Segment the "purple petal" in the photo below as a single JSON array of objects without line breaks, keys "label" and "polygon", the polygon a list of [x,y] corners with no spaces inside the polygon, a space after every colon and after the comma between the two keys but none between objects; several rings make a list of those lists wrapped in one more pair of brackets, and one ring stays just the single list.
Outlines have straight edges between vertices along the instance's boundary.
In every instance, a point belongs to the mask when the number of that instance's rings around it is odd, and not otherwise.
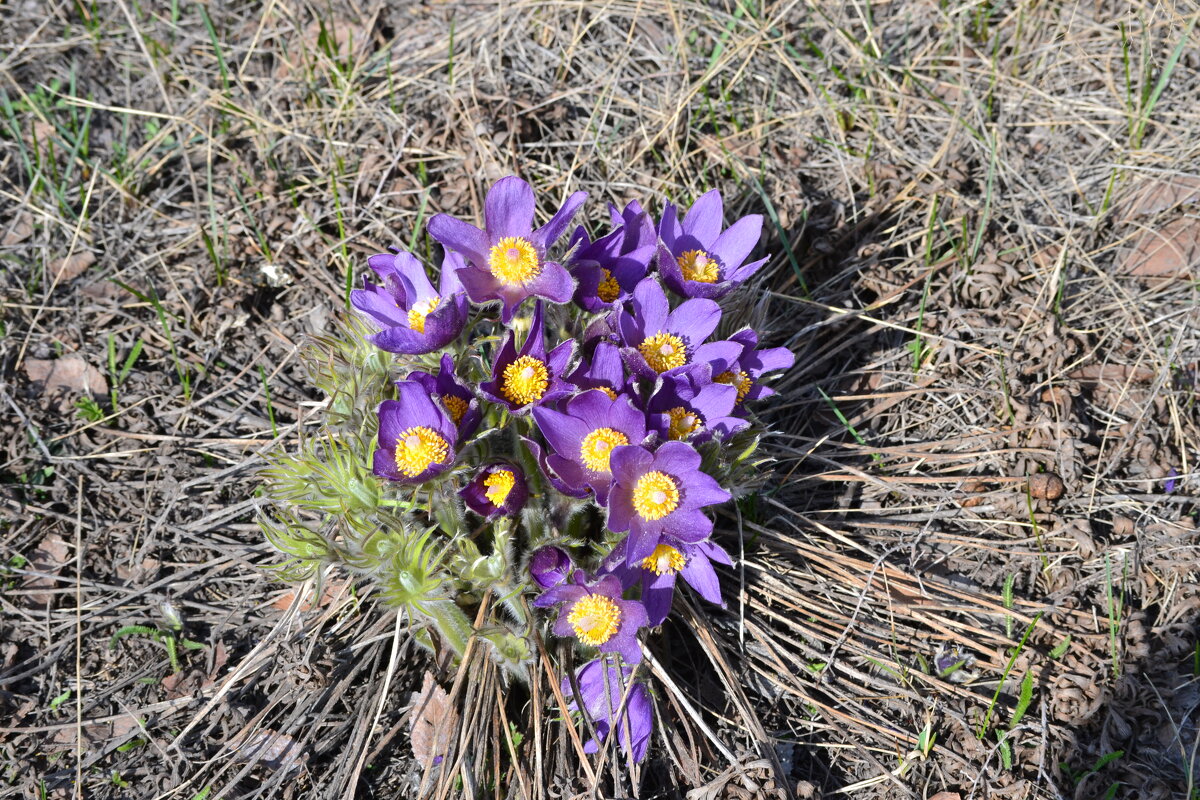
[{"label": "purple petal", "polygon": [[554,244],[560,237],[588,196],[586,192],[579,191],[572,194],[563,205],[546,224],[533,233],[533,241],[539,248],[543,252]]},{"label": "purple petal", "polygon": [[704,249],[709,249],[718,236],[723,225],[723,209],[721,196],[718,190],[714,189],[701,196],[692,206],[687,213],[682,224],[683,233],[694,237],[704,245]]},{"label": "purple petal", "polygon": [[494,300],[501,299],[500,284],[490,272],[474,266],[470,266],[457,270],[457,277],[463,286],[472,303],[481,304]]},{"label": "purple petal", "polygon": [[685,481],[689,481],[688,487],[690,490],[690,478],[697,470],[701,462],[701,456],[692,446],[684,442],[671,441],[665,443],[654,453],[653,462],[653,469],[660,469]]},{"label": "purple petal", "polygon": [[[648,277],[640,282],[633,291],[632,306],[632,313],[638,319],[640,329],[645,333],[652,335],[665,328],[670,311],[667,298],[660,284],[652,277]],[[627,341],[627,343],[636,346],[640,341]]]},{"label": "purple petal", "polygon": [[540,273],[530,281],[525,284],[525,288],[529,293],[549,300],[555,303],[562,304],[570,302],[575,292],[576,284],[575,280],[563,266],[556,262],[544,262]]},{"label": "purple petal", "polygon": [[485,201],[485,224],[489,241],[494,244],[503,237],[518,237],[530,240],[536,203],[532,188],[523,180],[515,176],[508,176],[496,182],[488,192]]},{"label": "purple petal", "polygon": [[[713,528],[713,523],[701,510],[677,510],[660,520],[662,533],[676,538],[685,543],[693,543],[707,538],[711,535]],[[641,554],[642,559],[646,557],[654,550],[652,546],[649,551]]]},{"label": "purple petal", "polygon": [[670,613],[674,594],[675,574],[654,575],[642,570],[647,579],[653,578],[643,588],[642,599],[648,618],[649,625],[654,626],[660,625]]},{"label": "purple petal", "polygon": [[690,558],[681,571],[682,578],[708,602],[721,606],[726,607],[721,595],[719,580],[709,560],[698,552]]},{"label": "purple petal", "polygon": [[682,227],[679,222],[677,208],[673,203],[668,203],[664,206],[662,219],[658,227],[658,235],[667,247],[669,252],[674,250],[674,243],[682,234]]},{"label": "purple petal", "polygon": [[743,263],[757,244],[761,236],[762,224],[762,215],[752,214],[740,219],[718,236],[712,245],[710,254],[717,257],[723,268],[723,278],[728,279],[733,271]]},{"label": "purple petal", "polygon": [[672,311],[666,322],[665,329],[681,337],[694,347],[705,341],[716,328],[721,318],[721,310],[716,302],[706,299],[689,299]]},{"label": "purple petal", "polygon": [[469,261],[481,268],[486,268],[489,245],[486,234],[481,229],[446,214],[437,214],[429,222],[427,228],[428,233],[446,248],[459,252]]}]

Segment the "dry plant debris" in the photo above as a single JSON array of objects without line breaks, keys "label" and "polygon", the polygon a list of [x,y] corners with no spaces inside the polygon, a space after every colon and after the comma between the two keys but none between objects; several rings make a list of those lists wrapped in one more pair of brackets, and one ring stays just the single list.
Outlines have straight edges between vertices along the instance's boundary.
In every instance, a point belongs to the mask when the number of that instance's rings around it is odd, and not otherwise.
[{"label": "dry plant debris", "polygon": [[[18,3],[0,5],[0,425],[0,795],[86,797],[416,797],[424,772],[409,748],[409,699],[431,672],[460,716],[454,752],[486,753],[473,772],[454,761],[434,780],[433,796],[574,797],[596,787],[607,796],[734,796],[1036,798],[1187,795],[1195,786],[1200,533],[1197,529],[1200,341],[1195,241],[1200,55],[1195,4],[1080,2],[822,4],[767,0],[355,4],[284,2],[260,4]],[[281,438],[309,426],[315,402],[294,354],[304,336],[329,328],[365,255],[408,238],[433,212],[479,207],[484,187],[508,172],[619,204],[639,194],[666,194],[684,203],[718,187],[738,212],[768,215],[772,261],[743,301],[742,316],[799,353],[772,413],[779,467],[765,492],[718,520],[738,564],[722,576],[740,588],[725,617],[667,626],[654,651],[664,753],[632,775],[610,756],[587,756],[553,714],[556,684],[543,670],[521,704],[498,703],[502,678],[488,661],[430,665],[368,594],[348,592],[317,608],[280,610],[254,519],[256,471]],[[160,646],[128,639],[110,655],[106,641],[119,627],[150,621],[168,598],[180,609],[187,637],[210,646],[183,654],[185,671],[214,678],[164,686],[170,668]],[[26,370],[68,358],[99,372],[105,385],[74,377],[53,397]],[[1029,479],[1053,472],[1063,483],[1060,498],[1036,497]],[[36,551],[57,539],[69,557],[45,569]]]}]

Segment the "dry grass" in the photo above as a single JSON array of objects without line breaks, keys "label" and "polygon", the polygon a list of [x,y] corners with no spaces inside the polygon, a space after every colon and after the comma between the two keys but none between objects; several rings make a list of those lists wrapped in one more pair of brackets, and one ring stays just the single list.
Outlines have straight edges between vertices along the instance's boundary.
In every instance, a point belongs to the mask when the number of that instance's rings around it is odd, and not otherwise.
[{"label": "dry grass", "polygon": [[[1184,3],[617,2],[153,4],[122,0],[0,7],[0,257],[3,261],[4,514],[0,530],[0,797],[409,797],[432,785],[433,796],[681,796],[1002,797],[1108,796],[1189,796],[1194,792],[1197,706],[1197,296],[1197,7]],[[253,518],[257,467],[319,407],[294,354],[304,335],[329,328],[367,254],[393,243],[429,247],[418,230],[437,210],[477,213],[487,184],[514,170],[544,189],[547,205],[582,187],[593,202],[692,197],[719,186],[737,210],[768,213],[772,267],[738,309],[799,355],[769,413],[779,464],[767,491],[728,508],[720,521],[738,558],[729,612],[689,608],[649,644],[662,717],[655,758],[633,775],[608,752],[585,758],[544,669],[529,689],[530,702],[505,701],[500,677],[485,660],[439,670],[362,588],[339,587],[316,611],[283,610]],[[427,777],[409,754],[410,699],[431,669],[458,712],[456,759]],[[186,636],[207,643],[172,677],[162,647],[143,635],[106,647],[121,625],[157,623],[165,600],[183,612]],[[70,375],[57,393],[30,379],[30,363],[75,355],[97,371]],[[1129,276],[1157,233],[1181,253],[1155,280]],[[107,386],[94,411],[73,405],[99,376]],[[1048,472],[1062,480],[1062,497],[1039,496]]]}]

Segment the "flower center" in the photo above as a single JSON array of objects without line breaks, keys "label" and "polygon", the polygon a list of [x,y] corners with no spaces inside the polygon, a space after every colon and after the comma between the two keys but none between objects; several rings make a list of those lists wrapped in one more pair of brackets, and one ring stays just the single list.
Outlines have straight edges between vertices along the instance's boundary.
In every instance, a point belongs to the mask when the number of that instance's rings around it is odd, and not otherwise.
[{"label": "flower center", "polygon": [[606,473],[610,472],[610,457],[612,449],[617,446],[629,444],[628,436],[612,428],[599,428],[591,432],[582,440],[580,448],[580,457],[584,464],[589,470]]},{"label": "flower center", "polygon": [[640,562],[643,568],[658,575],[672,575],[681,571],[688,561],[683,553],[673,547],[663,544],[658,544],[652,554]]},{"label": "flower center", "polygon": [[616,391],[610,387],[604,386],[594,387],[603,392],[611,399],[616,400],[618,395]]},{"label": "flower center", "polygon": [[415,303],[408,312],[408,322],[411,329],[419,333],[424,333],[425,329],[425,319],[438,305],[441,298],[435,295],[433,298]]},{"label": "flower center", "polygon": [[599,646],[610,640],[619,630],[621,618],[621,610],[613,600],[603,595],[589,594],[575,603],[568,615],[567,619],[579,639],[586,644],[593,646]]},{"label": "flower center", "polygon": [[488,260],[488,265],[494,277],[504,285],[514,285],[524,283],[537,277],[542,269],[537,252],[533,244],[526,239],[518,237],[505,237],[490,249]]},{"label": "flower center", "polygon": [[597,295],[599,299],[606,303],[610,303],[616,300],[620,294],[621,288],[617,281],[612,274],[607,268],[602,268],[603,278],[600,282],[597,289]]},{"label": "flower center", "polygon": [[654,521],[666,516],[678,507],[680,498],[678,487],[674,478],[660,471],[652,471],[643,475],[637,480],[632,493],[632,502],[637,513],[644,519]]},{"label": "flower center", "polygon": [[395,449],[395,460],[397,471],[409,477],[415,477],[426,471],[432,465],[444,462],[448,458],[450,451],[449,443],[438,433],[430,428],[422,426],[405,429],[398,437]]},{"label": "flower center", "polygon": [[688,250],[678,257],[677,261],[684,279],[691,281],[707,283],[715,283],[721,278],[718,262],[702,250]]},{"label": "flower center", "polygon": [[737,402],[742,402],[752,387],[754,382],[745,371],[741,371],[735,374],[731,371],[726,371],[714,377],[713,382],[735,386],[737,390]]},{"label": "flower center", "polygon": [[454,424],[458,425],[465,415],[469,407],[469,401],[455,395],[445,394],[440,397]]},{"label": "flower center", "polygon": [[495,506],[501,507],[515,485],[515,477],[513,471],[502,469],[493,472],[484,479],[483,483],[487,488],[484,493],[488,500]]},{"label": "flower center", "polygon": [[549,374],[545,363],[526,354],[517,358],[503,370],[501,385],[501,394],[514,405],[523,405],[540,399],[544,394],[549,384]]},{"label": "flower center", "polygon": [[640,344],[638,349],[652,369],[659,373],[663,373],[670,369],[685,365],[688,360],[686,347],[680,338],[671,334],[660,332],[647,338]]},{"label": "flower center", "polygon": [[675,407],[667,411],[670,420],[668,434],[669,438],[673,440],[681,440],[702,427],[702,419],[699,414],[683,407]]}]

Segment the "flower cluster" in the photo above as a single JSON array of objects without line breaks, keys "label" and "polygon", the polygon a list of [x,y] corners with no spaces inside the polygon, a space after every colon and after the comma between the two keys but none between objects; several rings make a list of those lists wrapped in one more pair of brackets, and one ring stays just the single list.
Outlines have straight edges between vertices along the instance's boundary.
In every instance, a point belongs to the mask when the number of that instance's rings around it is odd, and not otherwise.
[{"label": "flower cluster", "polygon": [[[489,640],[499,655],[521,661],[534,618],[522,616],[512,598],[533,594],[532,607],[549,610],[552,630],[594,657],[562,681],[562,691],[592,722],[594,750],[615,730],[618,744],[633,761],[644,757],[651,734],[652,700],[638,672],[644,631],[668,619],[679,577],[708,603],[724,605],[716,565],[731,565],[730,556],[714,538],[713,509],[731,499],[732,476],[758,439],[752,402],[771,394],[762,378],[790,367],[794,356],[784,348],[760,348],[757,333],[730,320],[717,301],[751,277],[765,260],[747,261],[760,238],[762,219],[750,214],[725,227],[720,193],[710,190],[684,214],[668,203],[657,221],[636,202],[610,212],[609,229],[594,239],[582,225],[567,233],[586,196],[575,192],[543,226],[535,228],[535,194],[526,181],[508,176],[487,193],[482,228],[441,213],[430,220],[427,233],[444,249],[436,288],[419,257],[399,250],[368,259],[373,276],[351,294],[351,304],[370,328],[361,339],[391,357],[379,368],[322,372],[331,391],[377,398],[371,412],[345,418],[374,433],[369,462],[377,486],[361,490],[375,516],[364,522],[348,505],[340,509],[348,533],[326,555],[375,576],[397,570],[386,591],[454,649],[464,622],[451,601],[495,591],[510,607],[507,636]],[[425,543],[431,529],[440,537],[442,561],[431,565]],[[354,342],[341,344],[349,362],[366,365],[370,359]],[[286,531],[275,529],[272,541],[290,554]],[[394,531],[424,528],[423,538]]]}]

